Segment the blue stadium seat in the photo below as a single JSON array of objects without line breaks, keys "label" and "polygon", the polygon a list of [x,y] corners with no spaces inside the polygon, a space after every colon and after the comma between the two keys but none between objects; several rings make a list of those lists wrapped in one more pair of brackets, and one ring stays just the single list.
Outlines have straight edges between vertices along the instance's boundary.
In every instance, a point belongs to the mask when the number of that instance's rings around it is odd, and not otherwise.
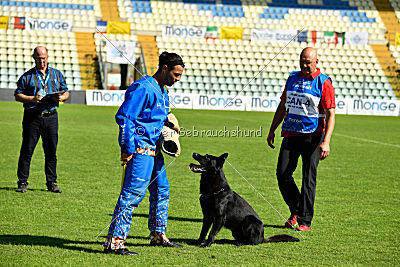
[{"label": "blue stadium seat", "polygon": [[25,7],[31,7],[31,4],[32,2],[25,1],[27,2],[23,2]]},{"label": "blue stadium seat", "polygon": [[51,8],[52,7],[51,3],[47,2],[45,4],[44,2],[44,7],[47,8]]},{"label": "blue stadium seat", "polygon": [[65,9],[66,7],[65,3],[59,3],[59,8],[61,9]]},{"label": "blue stadium seat", "polygon": [[[207,5],[204,5],[204,10],[212,10],[212,6],[214,5],[209,4],[205,4]],[[213,6],[215,7],[215,5]]]},{"label": "blue stadium seat", "polygon": [[79,9],[84,10],[86,10],[86,5],[84,4],[80,4],[79,7]]},{"label": "blue stadium seat", "polygon": [[12,6],[16,6],[16,4],[17,6],[16,1],[10,1],[9,5]]},{"label": "blue stadium seat", "polygon": [[94,6],[92,5],[87,5],[87,10],[94,10]]},{"label": "blue stadium seat", "polygon": [[72,9],[72,4],[66,4],[66,8],[68,9]]},{"label": "blue stadium seat", "polygon": [[38,7],[38,3],[36,2],[31,2],[31,7],[36,7],[34,8]]},{"label": "blue stadium seat", "polygon": [[59,4],[57,3],[52,3],[51,6],[53,8],[59,8]]}]

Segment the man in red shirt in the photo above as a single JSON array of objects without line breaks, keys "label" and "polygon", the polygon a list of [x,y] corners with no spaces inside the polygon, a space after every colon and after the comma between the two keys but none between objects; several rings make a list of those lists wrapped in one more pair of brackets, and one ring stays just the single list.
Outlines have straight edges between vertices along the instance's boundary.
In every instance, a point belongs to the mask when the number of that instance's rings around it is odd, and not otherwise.
[{"label": "man in red shirt", "polygon": [[[322,74],[317,66],[318,60],[315,48],[307,47],[300,54],[300,72],[292,72],[287,80],[284,92],[273,119],[267,139],[268,145],[272,148],[276,148],[273,146],[276,128],[283,122],[281,135],[283,139],[280,151],[276,173],[280,190],[283,197],[290,210],[291,216],[284,225],[293,229],[298,224],[297,231],[309,231],[313,216],[316,185],[317,167],[320,160],[324,160],[330,154],[330,142],[335,123],[335,95],[331,80],[328,76]],[[302,156],[302,187],[300,192],[294,180],[292,175],[296,168],[299,156]]]}]

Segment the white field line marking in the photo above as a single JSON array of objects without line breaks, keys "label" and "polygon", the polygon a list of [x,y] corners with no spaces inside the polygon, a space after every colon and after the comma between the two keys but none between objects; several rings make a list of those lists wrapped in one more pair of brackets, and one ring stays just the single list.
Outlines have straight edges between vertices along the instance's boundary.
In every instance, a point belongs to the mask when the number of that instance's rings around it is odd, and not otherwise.
[{"label": "white field line marking", "polygon": [[382,145],[396,147],[396,148],[400,148],[400,145],[388,143],[378,141],[370,139],[363,138],[347,135],[338,133],[334,133],[334,135],[336,135],[352,139],[366,142],[371,143]]}]

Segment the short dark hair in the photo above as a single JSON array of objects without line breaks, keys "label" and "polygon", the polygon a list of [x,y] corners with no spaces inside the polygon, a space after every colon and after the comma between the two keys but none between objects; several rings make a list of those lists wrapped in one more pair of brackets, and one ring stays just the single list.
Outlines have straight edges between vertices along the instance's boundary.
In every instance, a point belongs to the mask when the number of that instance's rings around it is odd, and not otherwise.
[{"label": "short dark hair", "polygon": [[178,54],[174,53],[170,53],[166,51],[164,51],[159,57],[159,66],[162,67],[163,65],[167,65],[169,71],[173,69],[175,67],[173,66],[179,65],[183,67],[184,68],[185,66],[182,59]]}]

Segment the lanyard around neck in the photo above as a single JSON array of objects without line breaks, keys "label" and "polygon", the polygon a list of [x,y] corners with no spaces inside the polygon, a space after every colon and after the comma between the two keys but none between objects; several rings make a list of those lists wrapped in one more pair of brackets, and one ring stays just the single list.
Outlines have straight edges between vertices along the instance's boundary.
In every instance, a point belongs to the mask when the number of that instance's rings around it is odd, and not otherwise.
[{"label": "lanyard around neck", "polygon": [[49,72],[45,73],[45,77],[44,81],[42,76],[38,71],[36,67],[35,66],[36,74],[38,80],[41,84],[43,88],[43,90],[47,91],[47,85],[46,87],[49,77]]}]

